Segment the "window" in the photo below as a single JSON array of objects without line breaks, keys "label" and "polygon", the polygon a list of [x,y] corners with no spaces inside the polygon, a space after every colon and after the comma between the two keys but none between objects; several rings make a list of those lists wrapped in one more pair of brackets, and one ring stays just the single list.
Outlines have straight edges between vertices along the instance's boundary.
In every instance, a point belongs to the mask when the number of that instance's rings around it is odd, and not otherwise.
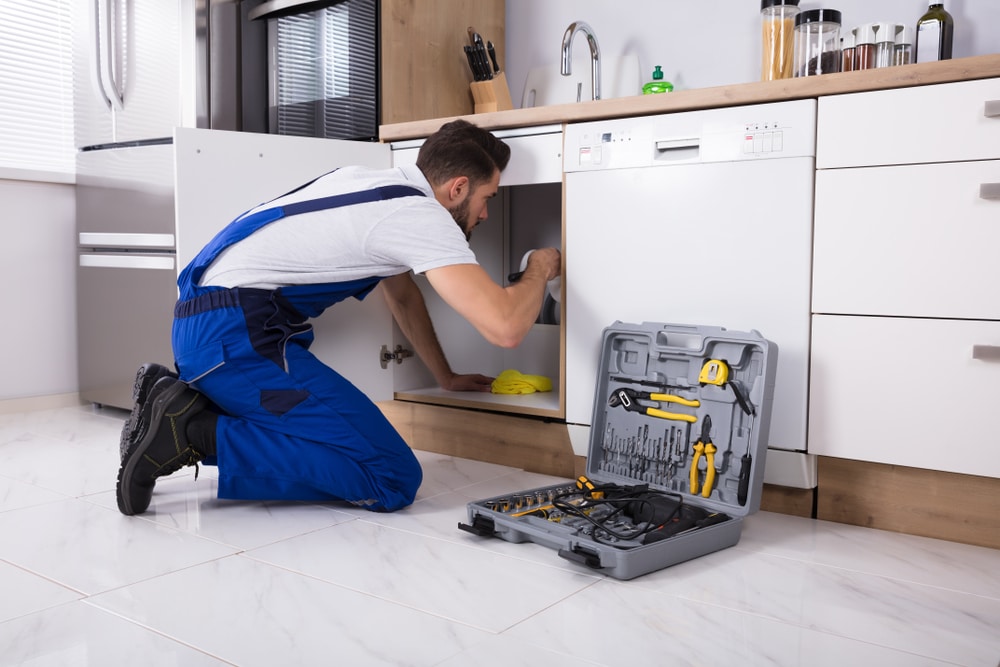
[{"label": "window", "polygon": [[0,168],[72,174],[74,167],[72,65],[71,0],[1,0],[0,5]]}]

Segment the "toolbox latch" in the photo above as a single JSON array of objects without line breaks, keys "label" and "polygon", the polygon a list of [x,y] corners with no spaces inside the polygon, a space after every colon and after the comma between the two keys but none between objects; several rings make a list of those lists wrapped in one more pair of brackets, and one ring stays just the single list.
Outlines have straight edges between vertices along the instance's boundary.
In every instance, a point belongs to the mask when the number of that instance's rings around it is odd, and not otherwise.
[{"label": "toolbox latch", "polygon": [[493,519],[480,515],[476,515],[473,519],[471,525],[459,522],[457,528],[481,537],[491,537],[495,535],[495,524]]},{"label": "toolbox latch", "polygon": [[558,555],[562,558],[582,564],[593,569],[603,569],[600,560],[599,554],[587,550],[578,544],[569,549],[558,549]]}]

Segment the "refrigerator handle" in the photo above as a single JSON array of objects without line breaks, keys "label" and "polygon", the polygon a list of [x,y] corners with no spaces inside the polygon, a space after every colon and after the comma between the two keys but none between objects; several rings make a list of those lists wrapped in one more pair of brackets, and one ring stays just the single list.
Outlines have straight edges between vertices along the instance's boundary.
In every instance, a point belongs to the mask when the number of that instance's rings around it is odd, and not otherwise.
[{"label": "refrigerator handle", "polygon": [[93,12],[91,26],[91,39],[93,50],[94,80],[96,91],[109,110],[112,108],[112,103],[106,92],[101,71],[101,30],[100,17],[101,13],[100,9],[102,0],[93,0]]},{"label": "refrigerator handle", "polygon": [[[101,87],[110,108],[111,106],[120,111],[124,108],[123,94],[115,79],[113,65],[114,51],[112,41],[114,30],[111,3],[115,0],[97,0],[98,6],[101,1],[105,2],[104,21],[98,31],[97,37],[98,47],[98,68],[100,68],[100,45],[103,41],[105,49],[104,63],[106,70],[106,79],[98,72]],[[107,95],[109,84],[111,89],[111,95]]]}]

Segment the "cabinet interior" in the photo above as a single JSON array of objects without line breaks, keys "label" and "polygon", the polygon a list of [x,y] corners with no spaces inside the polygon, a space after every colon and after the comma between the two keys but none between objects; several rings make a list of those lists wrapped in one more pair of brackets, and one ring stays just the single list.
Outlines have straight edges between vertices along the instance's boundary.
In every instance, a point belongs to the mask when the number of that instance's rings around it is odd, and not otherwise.
[{"label": "cabinet interior", "polygon": [[[563,412],[563,362],[561,325],[563,312],[562,302],[548,297],[536,322],[523,342],[517,348],[505,349],[492,345],[433,291],[422,275],[416,278],[422,290],[439,339],[453,370],[459,373],[481,373],[494,376],[509,368],[525,374],[546,376],[552,380],[553,391],[519,395],[472,392],[451,392],[440,389],[424,365],[415,357],[405,360],[394,369],[394,397],[398,400],[483,409],[501,412],[562,418]],[[507,285],[509,275],[519,270],[522,258],[528,250],[540,247],[561,247],[561,223],[562,189],[561,182],[505,186],[490,203],[488,219],[477,226],[470,242],[480,264],[497,283]],[[397,326],[394,330],[394,344],[407,345]]]}]

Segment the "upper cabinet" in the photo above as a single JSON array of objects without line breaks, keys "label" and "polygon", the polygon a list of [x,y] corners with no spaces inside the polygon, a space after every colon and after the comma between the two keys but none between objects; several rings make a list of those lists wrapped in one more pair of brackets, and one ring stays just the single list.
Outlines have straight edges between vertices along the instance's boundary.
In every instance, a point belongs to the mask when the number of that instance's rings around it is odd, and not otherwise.
[{"label": "upper cabinet", "polygon": [[505,27],[505,0],[437,0],[433,3],[419,3],[414,0],[382,0],[381,5],[381,95],[382,103],[381,124],[388,124],[473,114],[473,100],[469,86],[472,76],[463,48],[470,43],[468,31],[470,27],[495,45],[499,62],[504,63]]}]

